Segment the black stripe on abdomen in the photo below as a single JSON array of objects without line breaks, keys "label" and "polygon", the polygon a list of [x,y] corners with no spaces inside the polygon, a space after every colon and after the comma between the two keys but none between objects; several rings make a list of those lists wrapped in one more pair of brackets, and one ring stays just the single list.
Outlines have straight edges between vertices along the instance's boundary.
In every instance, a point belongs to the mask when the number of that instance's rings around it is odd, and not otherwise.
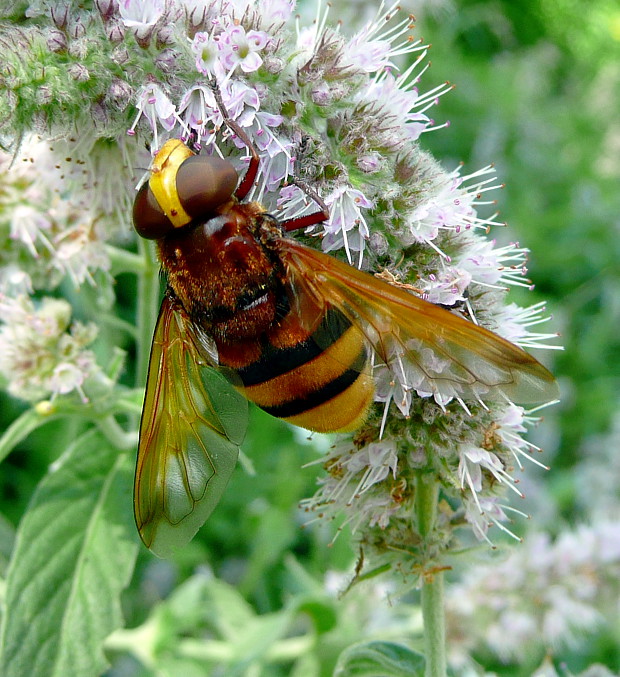
[{"label": "black stripe on abdomen", "polygon": [[348,389],[360,376],[364,369],[368,358],[366,350],[364,346],[355,359],[348,368],[336,377],[319,388],[301,397],[290,400],[274,406],[259,406],[268,413],[279,418],[287,418],[301,414],[327,402]]},{"label": "black stripe on abdomen", "polygon": [[290,372],[318,357],[341,337],[352,324],[340,311],[330,308],[326,313],[319,326],[309,337],[293,346],[282,348],[277,348],[266,341],[259,359],[248,365],[235,370],[244,386],[248,387],[263,383],[283,374]]}]

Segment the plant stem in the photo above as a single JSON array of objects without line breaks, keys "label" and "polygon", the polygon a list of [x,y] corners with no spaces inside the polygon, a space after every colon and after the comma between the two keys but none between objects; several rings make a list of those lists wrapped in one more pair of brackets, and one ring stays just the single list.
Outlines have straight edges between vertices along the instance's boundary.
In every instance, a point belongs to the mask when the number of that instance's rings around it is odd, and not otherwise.
[{"label": "plant stem", "polygon": [[125,450],[133,448],[137,441],[136,433],[127,432],[119,425],[114,416],[110,415],[105,418],[96,422],[98,427],[110,443],[118,449]]},{"label": "plant stem", "polygon": [[[421,593],[422,611],[423,616],[426,666],[425,677],[446,677],[446,660],[445,615],[443,588],[443,571],[428,571],[423,574],[423,580]],[[432,474],[418,476],[416,487],[415,507],[417,517],[418,531],[427,550],[435,524],[439,491],[439,485],[435,478]],[[428,553],[428,562],[432,562],[432,556]]]},{"label": "plant stem", "polygon": [[104,245],[112,266],[110,272],[112,276],[116,276],[122,273],[137,273],[141,272],[145,264],[144,257],[139,254],[136,254],[112,245]]},{"label": "plant stem", "polygon": [[444,589],[443,572],[439,571],[433,574],[424,580],[421,593],[422,601],[422,610],[424,625],[426,666],[426,677],[446,677],[444,595]]},{"label": "plant stem", "polygon": [[138,237],[140,254],[144,265],[138,272],[138,297],[137,320],[137,350],[136,383],[138,387],[143,386],[146,380],[151,343],[157,317],[157,310],[159,298],[159,289],[158,268],[152,248],[151,243]]}]

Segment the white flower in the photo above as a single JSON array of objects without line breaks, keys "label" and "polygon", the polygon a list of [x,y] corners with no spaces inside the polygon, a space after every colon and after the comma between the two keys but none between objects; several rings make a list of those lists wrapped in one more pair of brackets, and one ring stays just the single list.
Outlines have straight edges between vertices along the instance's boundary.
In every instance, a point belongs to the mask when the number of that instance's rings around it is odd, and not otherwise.
[{"label": "white flower", "polygon": [[466,291],[472,280],[470,273],[457,267],[451,266],[445,266],[442,270],[436,274],[432,273],[425,278],[420,279],[415,285],[421,293],[422,298],[434,304],[452,306],[466,299]]},{"label": "white flower", "polygon": [[262,59],[258,52],[263,50],[269,40],[269,36],[265,32],[252,30],[247,32],[241,25],[234,25],[219,35],[219,41],[223,54],[223,64],[231,73],[238,65],[246,74],[255,71],[262,65]]},{"label": "white flower", "polygon": [[32,206],[28,205],[17,205],[13,210],[11,215],[10,236],[12,239],[21,241],[28,249],[31,255],[35,258],[39,256],[36,246],[36,242],[40,242],[45,246],[48,251],[53,252],[53,247],[48,238],[43,232],[51,230],[51,223],[48,217]]},{"label": "white flower", "polygon": [[384,440],[384,441],[370,444],[358,453],[352,456],[350,462],[344,465],[350,472],[357,473],[364,469],[364,472],[356,488],[355,493],[360,494],[365,492],[376,483],[385,479],[390,472],[395,478],[396,474],[398,459],[396,453],[396,443],[392,440]]},{"label": "white flower", "polygon": [[342,185],[324,198],[330,212],[330,216],[323,226],[325,236],[322,242],[323,251],[332,251],[344,246],[349,262],[352,262],[351,251],[359,252],[359,261],[357,265],[361,266],[364,248],[369,235],[369,230],[361,209],[371,209],[373,204],[361,191]]},{"label": "white flower", "polygon": [[217,75],[222,76],[224,72],[223,67],[220,60],[221,54],[220,42],[208,33],[202,32],[198,32],[194,37],[191,48],[196,57],[196,67],[199,72],[205,75]]},{"label": "white flower", "polygon": [[460,166],[448,174],[438,179],[437,183],[413,209],[403,215],[407,229],[403,234],[404,243],[417,242],[424,242],[434,247],[445,258],[449,258],[432,243],[441,232],[449,231],[457,234],[472,229],[488,230],[490,225],[501,225],[492,219],[482,219],[478,217],[476,207],[491,203],[481,200],[483,193],[499,188],[494,176],[484,179],[479,178],[494,173],[494,168],[489,166],[471,174],[460,177]]},{"label": "white flower", "polygon": [[25,296],[33,293],[33,283],[28,273],[15,264],[9,264],[0,268],[0,296],[4,295],[12,297]]},{"label": "white flower", "polygon": [[284,180],[293,173],[293,160],[290,153],[290,142],[282,141],[276,139],[278,145],[272,144],[269,149],[278,151],[271,155],[267,149],[267,154],[260,172],[259,181],[259,187],[256,193],[256,199],[260,200],[277,190]]},{"label": "white flower", "polygon": [[163,14],[165,7],[165,0],[119,0],[119,12],[124,25],[132,30],[138,39],[146,37]]},{"label": "white flower", "polygon": [[482,489],[482,475],[483,469],[487,471],[499,482],[503,482],[508,484],[512,487],[514,484],[514,479],[504,470],[504,465],[497,455],[470,444],[459,447],[459,453],[460,459],[458,473],[460,485],[462,489],[469,489],[474,496],[474,500],[478,500],[477,495]]},{"label": "white flower", "polygon": [[85,376],[83,371],[73,364],[69,363],[59,363],[54,369],[49,381],[52,392],[60,394],[67,394],[74,390],[80,389],[84,381]]},{"label": "white flower", "polygon": [[159,148],[158,127],[160,125],[167,131],[172,130],[179,118],[175,108],[168,96],[164,92],[160,86],[155,83],[151,83],[141,87],[137,95],[136,106],[138,109],[138,113],[132,125],[127,133],[131,135],[135,134],[135,128],[140,118],[144,116],[147,120],[154,135],[154,151]]},{"label": "white flower", "polygon": [[96,270],[109,268],[108,256],[102,244],[103,238],[118,234],[119,224],[124,223],[130,207],[126,168],[133,161],[117,148],[112,153],[107,143],[93,145],[85,157],[74,148],[73,158],[63,141],[57,139],[52,146],[36,138],[27,138],[24,142],[13,166],[2,174],[3,195],[0,199],[0,229],[6,229],[10,238],[0,260],[0,289],[6,293],[30,293],[35,289],[54,288],[67,273],[76,285],[85,281],[94,282],[91,273]]},{"label": "white flower", "polygon": [[[257,17],[257,24],[259,28],[273,35],[277,32],[277,29],[291,17],[295,4],[295,0],[261,0],[259,11],[255,10]],[[250,2],[249,4],[250,8],[254,4]]]},{"label": "white flower", "polygon": [[88,280],[93,286],[95,282],[91,274],[91,270],[109,270],[110,264],[108,253],[94,233],[94,225],[89,222],[82,222],[64,231],[55,239],[56,255],[53,262],[55,266],[65,274],[69,275],[76,287]]},{"label": "white flower", "polygon": [[198,141],[200,144],[205,137],[209,143],[214,141],[214,134],[209,133],[206,126],[211,123],[213,130],[217,125],[221,124],[222,118],[221,114],[217,108],[212,89],[204,85],[194,85],[184,93],[180,101],[178,113],[188,127],[198,133]]},{"label": "white flower", "polygon": [[[243,82],[239,80],[229,80],[222,90],[222,99],[230,116],[235,120],[243,127],[248,127],[252,125],[254,121],[254,117],[260,106],[260,100],[256,90]],[[278,124],[282,121],[280,116],[273,116],[279,118]]]},{"label": "white flower", "polygon": [[490,527],[494,525],[505,531],[515,538],[514,534],[505,528],[503,524],[508,518],[505,512],[505,507],[500,504],[498,499],[494,497],[479,497],[476,492],[472,490],[471,497],[466,497],[463,501],[465,509],[465,515],[467,522],[471,525],[474,535],[480,540],[484,540],[491,544],[492,543],[487,534]]},{"label": "white flower", "polygon": [[605,616],[615,620],[620,576],[620,547],[608,557],[603,555],[607,543],[620,543],[620,527],[616,524],[603,522],[590,526],[582,526],[571,532],[565,530],[553,544],[547,534],[531,534],[519,548],[512,550],[507,557],[485,564],[480,563],[469,569],[462,582],[453,586],[447,595],[450,640],[447,646],[472,651],[484,644],[503,661],[522,658],[565,646],[578,646]]},{"label": "white flower", "polygon": [[407,89],[403,87],[400,79],[393,76],[391,72],[385,72],[381,76],[370,82],[368,86],[359,97],[360,101],[372,103],[380,107],[385,111],[385,115],[395,119],[394,129],[400,130],[393,136],[393,145],[398,145],[402,140],[400,134],[405,134],[410,141],[416,140],[420,135],[431,123],[430,119],[423,112],[416,109],[425,107],[426,101],[420,99],[417,89]]},{"label": "white flower", "polygon": [[479,239],[472,242],[463,252],[462,256],[453,262],[470,273],[474,282],[492,288],[505,289],[507,285],[512,285],[530,288],[532,283],[524,277],[527,272],[526,266],[528,250],[521,248],[515,243],[496,249],[494,240],[487,240]]},{"label": "white flower", "polygon": [[543,301],[528,307],[523,308],[514,303],[507,304],[499,309],[494,319],[499,334],[510,341],[526,349],[535,348],[555,349],[562,350],[561,346],[549,345],[548,340],[557,338],[557,333],[549,333],[533,332],[528,328],[550,321],[550,317],[543,314],[547,308]]},{"label": "white flower", "polygon": [[519,468],[523,470],[522,460],[526,460],[534,463],[544,469],[549,469],[534,457],[532,453],[540,453],[541,449],[532,443],[523,438],[523,434],[527,432],[526,424],[533,425],[540,420],[526,414],[522,407],[511,404],[506,407],[503,413],[498,419],[492,432],[501,442],[513,458]]},{"label": "white flower", "polygon": [[393,490],[392,484],[396,477],[398,462],[396,442],[391,439],[384,439],[379,442],[371,443],[359,449],[351,449],[350,443],[344,442],[333,447],[328,454],[327,465],[331,474],[322,481],[322,486],[312,499],[302,501],[302,505],[307,511],[323,515],[336,515],[343,511],[350,512],[346,522],[350,523],[354,530],[362,525],[377,526],[383,530],[387,527],[391,517],[400,511],[400,503]]},{"label": "white flower", "polygon": [[74,390],[78,392],[82,400],[87,400],[82,388],[85,379],[99,371],[92,352],[85,348],[96,336],[95,325],[84,326],[77,322],[70,326],[71,307],[65,300],[44,298],[37,309],[29,298],[23,296],[16,299],[0,296],[0,313],[3,323],[0,327],[0,371],[9,381],[8,391],[15,396],[33,402],[52,395],[68,394]]}]

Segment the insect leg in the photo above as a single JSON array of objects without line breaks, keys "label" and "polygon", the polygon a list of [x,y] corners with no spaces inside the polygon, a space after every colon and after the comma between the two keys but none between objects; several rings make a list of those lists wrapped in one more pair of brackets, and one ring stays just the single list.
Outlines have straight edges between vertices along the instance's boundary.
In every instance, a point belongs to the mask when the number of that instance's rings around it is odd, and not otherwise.
[{"label": "insect leg", "polygon": [[298,178],[294,177],[291,182],[296,185],[321,208],[319,211],[293,218],[283,220],[280,224],[286,232],[310,226],[326,221],[329,217],[329,209],[321,197],[304,181]]},{"label": "insect leg", "polygon": [[209,85],[213,92],[218,107],[224,119],[224,122],[233,133],[238,136],[247,147],[251,156],[250,162],[246,173],[236,190],[235,195],[239,200],[243,200],[249,192],[255,182],[259,167],[259,155],[254,145],[249,137],[237,122],[231,118],[223,102],[220,90],[215,80],[210,80]]},{"label": "insect leg", "polygon": [[[226,124],[232,132],[240,138],[250,151],[251,157],[247,172],[235,192],[236,199],[243,200],[249,192],[256,179],[259,167],[259,156],[256,148],[247,134],[230,116],[222,100],[220,89],[215,80],[210,80],[209,85],[213,91],[216,102]],[[319,211],[298,217],[284,220],[281,224],[285,231],[290,231],[321,223],[329,218],[329,210],[320,196],[304,181],[296,177],[291,181],[297,186],[320,207]]]},{"label": "insect leg", "polygon": [[303,155],[306,149],[308,137],[303,136],[300,142],[299,152],[295,160],[295,165],[293,177],[290,182],[298,186],[309,198],[317,204],[320,209],[316,212],[297,217],[292,218],[281,221],[281,225],[286,232],[298,229],[314,225],[326,221],[329,217],[329,211],[325,203],[315,190],[311,188],[307,182],[300,178],[301,168],[300,155]]}]

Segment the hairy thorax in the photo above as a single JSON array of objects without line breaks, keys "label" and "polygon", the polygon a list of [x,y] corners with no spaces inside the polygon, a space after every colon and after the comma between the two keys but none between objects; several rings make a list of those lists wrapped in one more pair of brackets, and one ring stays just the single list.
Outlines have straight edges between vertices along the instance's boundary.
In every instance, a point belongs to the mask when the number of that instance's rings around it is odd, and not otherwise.
[{"label": "hairy thorax", "polygon": [[172,233],[159,241],[159,255],[171,286],[191,318],[218,342],[233,342],[255,338],[269,329],[276,318],[281,276],[281,271],[259,237],[260,226],[263,218],[260,211],[251,204],[228,206],[224,214],[218,215],[202,223],[193,223]]}]

